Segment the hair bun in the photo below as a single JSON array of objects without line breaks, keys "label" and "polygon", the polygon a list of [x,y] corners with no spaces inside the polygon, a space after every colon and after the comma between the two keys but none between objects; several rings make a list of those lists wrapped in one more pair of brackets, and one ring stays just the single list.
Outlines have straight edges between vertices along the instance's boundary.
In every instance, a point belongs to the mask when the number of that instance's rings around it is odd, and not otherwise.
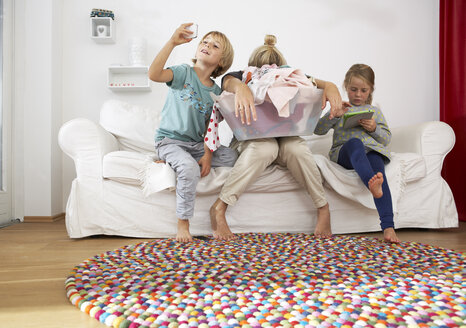
[{"label": "hair bun", "polygon": [[275,46],[276,42],[277,42],[277,38],[273,35],[266,35],[264,39],[264,45],[271,46],[271,47]]}]

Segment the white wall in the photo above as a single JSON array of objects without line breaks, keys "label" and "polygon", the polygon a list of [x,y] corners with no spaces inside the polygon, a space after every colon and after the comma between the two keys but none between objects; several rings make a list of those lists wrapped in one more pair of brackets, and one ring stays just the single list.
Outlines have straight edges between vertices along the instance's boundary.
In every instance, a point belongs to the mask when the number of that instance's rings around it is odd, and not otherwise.
[{"label": "white wall", "polygon": [[[107,67],[112,64],[128,64],[128,42],[132,36],[144,36],[148,43],[147,65],[180,24],[191,21],[198,23],[200,36],[213,29],[225,32],[235,48],[235,60],[231,69],[243,69],[252,50],[262,44],[265,34],[275,34],[278,39],[277,47],[282,51],[291,66],[300,68],[318,78],[331,81],[341,86],[345,72],[353,64],[359,62],[371,65],[376,72],[376,86],[375,101],[381,104],[390,126],[398,126],[439,118],[438,38],[438,0],[432,0],[293,0],[283,5],[283,1],[265,0],[227,2],[210,0],[193,1],[115,0],[65,0],[62,5],[50,0],[56,10],[62,10],[62,23],[54,21],[54,37],[61,37],[62,50],[52,52],[61,61],[52,63],[52,67],[42,66],[39,58],[28,58],[29,65],[25,77],[26,85],[42,83],[43,71],[52,69],[54,73],[46,73],[55,79],[47,87],[52,89],[61,88],[60,94],[53,94],[52,101],[62,101],[62,122],[78,117],[85,117],[98,122],[101,104],[108,99],[120,99],[132,103],[162,108],[167,89],[164,85],[153,83],[151,93],[114,93],[106,88]],[[92,8],[110,9],[115,12],[116,44],[98,44],[90,39],[89,14]],[[175,49],[167,64],[189,62],[199,39]],[[67,199],[71,182],[75,175],[73,162],[63,155],[63,209]],[[54,116],[42,118],[47,125],[61,114],[49,108],[44,111]],[[39,209],[39,203],[25,199],[29,214]],[[28,128],[26,135],[34,134],[33,118],[24,117]],[[50,148],[53,140],[40,140],[40,148]],[[34,168],[25,163],[25,177],[30,176]],[[47,29],[32,30],[25,27],[31,34],[48,33]],[[42,9],[36,4],[34,16],[40,16]],[[37,201],[51,202],[38,193]],[[22,0],[30,5],[36,0]],[[56,77],[56,71],[61,71],[61,79]],[[25,23],[37,27],[35,21]],[[42,112],[42,108],[37,108],[39,117]],[[53,105],[41,103],[45,107]]]}]

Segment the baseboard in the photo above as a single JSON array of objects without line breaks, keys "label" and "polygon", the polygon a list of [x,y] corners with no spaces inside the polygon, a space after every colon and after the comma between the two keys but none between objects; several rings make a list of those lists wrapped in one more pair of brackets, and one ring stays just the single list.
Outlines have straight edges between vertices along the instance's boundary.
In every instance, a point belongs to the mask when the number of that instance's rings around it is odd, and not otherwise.
[{"label": "baseboard", "polygon": [[24,216],[24,221],[22,222],[29,223],[49,223],[64,219],[65,217],[65,213],[61,213],[53,216]]}]

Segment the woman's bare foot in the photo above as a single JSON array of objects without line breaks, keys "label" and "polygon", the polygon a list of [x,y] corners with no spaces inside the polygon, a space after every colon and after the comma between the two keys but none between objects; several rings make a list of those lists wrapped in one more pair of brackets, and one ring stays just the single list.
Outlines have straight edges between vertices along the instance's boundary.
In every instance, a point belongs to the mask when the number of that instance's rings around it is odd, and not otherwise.
[{"label": "woman's bare foot", "polygon": [[189,242],[193,240],[192,236],[189,231],[189,220],[184,220],[178,219],[177,230],[176,240],[181,243],[185,243]]},{"label": "woman's bare foot", "polygon": [[401,241],[396,235],[394,228],[387,228],[383,231],[384,235],[384,240],[391,243],[400,243]]},{"label": "woman's bare foot", "polygon": [[314,235],[319,238],[326,238],[331,236],[332,234],[331,230],[330,215],[329,207],[328,202],[326,205],[322,207],[317,209],[318,213],[316,228],[315,227]]},{"label": "woman's bare foot", "polygon": [[383,176],[381,172],[378,172],[369,180],[368,185],[369,189],[372,194],[374,198],[381,198],[383,195],[382,186],[383,180],[384,182]]},{"label": "woman's bare foot", "polygon": [[225,214],[227,209],[228,205],[218,198],[215,203],[211,206],[210,211],[211,226],[213,231],[213,238],[220,240],[231,240],[237,238],[231,231],[227,223]]}]

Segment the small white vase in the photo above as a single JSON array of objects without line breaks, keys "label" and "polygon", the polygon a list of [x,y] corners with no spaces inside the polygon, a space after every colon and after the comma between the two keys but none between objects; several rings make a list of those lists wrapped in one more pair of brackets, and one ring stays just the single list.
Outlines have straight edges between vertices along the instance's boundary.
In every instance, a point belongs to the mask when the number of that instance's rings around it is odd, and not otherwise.
[{"label": "small white vase", "polygon": [[146,58],[146,42],[145,38],[139,37],[134,37],[130,39],[129,46],[129,62],[131,66],[145,66]]}]

